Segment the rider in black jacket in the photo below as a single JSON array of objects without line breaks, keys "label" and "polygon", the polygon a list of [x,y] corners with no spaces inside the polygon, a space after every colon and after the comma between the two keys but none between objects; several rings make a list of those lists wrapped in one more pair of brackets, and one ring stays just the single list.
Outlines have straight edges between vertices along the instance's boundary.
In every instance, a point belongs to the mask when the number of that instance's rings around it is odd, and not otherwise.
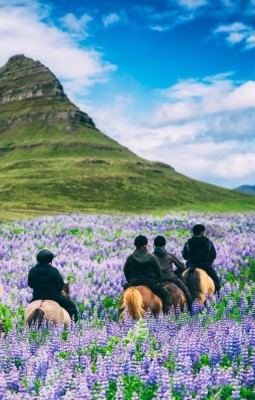
[{"label": "rider in black jacket", "polygon": [[189,239],[184,246],[183,251],[183,258],[187,261],[186,266],[192,268],[196,267],[205,270],[208,274],[213,280],[215,285],[215,291],[219,292],[221,286],[219,277],[218,276],[212,265],[216,257],[216,251],[214,246],[211,240],[204,236],[205,231],[205,227],[201,224],[197,224],[192,229],[193,233],[193,237]]},{"label": "rider in black jacket", "polygon": [[30,269],[28,277],[28,286],[33,289],[33,297],[31,301],[40,300],[51,300],[55,301],[62,307],[67,310],[71,318],[73,317],[76,322],[78,319],[78,315],[76,305],[69,299],[61,294],[64,285],[64,281],[57,268],[53,267],[51,263],[55,256],[51,251],[47,249],[43,249],[37,254],[37,258],[38,264]]},{"label": "rider in black jacket", "polygon": [[158,261],[156,257],[148,252],[147,247],[148,241],[146,237],[142,235],[140,235],[135,238],[134,244],[136,247],[135,251],[128,257],[125,263],[124,268],[124,274],[126,279],[128,283],[124,285],[124,289],[127,289],[129,287],[143,285],[148,286],[152,291],[152,292],[160,297],[163,303],[163,312],[166,313],[168,312],[171,305],[171,296],[169,292],[162,286],[162,274],[160,266]]}]

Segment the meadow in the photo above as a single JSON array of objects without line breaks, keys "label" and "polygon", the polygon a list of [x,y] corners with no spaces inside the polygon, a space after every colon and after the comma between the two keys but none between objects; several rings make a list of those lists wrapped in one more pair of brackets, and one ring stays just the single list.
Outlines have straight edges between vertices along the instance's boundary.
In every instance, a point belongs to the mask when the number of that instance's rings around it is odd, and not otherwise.
[{"label": "meadow", "polygon": [[[0,334],[0,400],[24,400],[33,399],[48,400],[105,399],[110,400],[165,399],[195,400],[210,399],[255,399],[254,385],[255,377],[255,214],[225,214],[186,212],[169,214],[163,217],[145,216],[64,215],[3,223],[0,228],[0,261],[1,273],[0,282],[4,287],[0,308],[0,319],[4,323],[7,334]],[[149,251],[153,251],[153,238],[160,233],[167,237],[167,249],[180,257],[184,243],[191,235],[190,229],[196,223],[204,223],[207,228],[207,235],[214,243],[218,254],[215,263],[215,268],[221,277],[223,285],[219,296],[213,296],[202,314],[198,312],[198,305],[194,304],[192,315],[178,312],[156,318],[148,313],[142,321],[132,321],[126,316],[123,323],[118,323],[118,306],[124,280],[122,269],[126,258],[133,250],[133,239],[138,234],[145,234],[149,240]],[[78,307],[80,320],[69,328],[51,326],[38,330],[25,327],[23,321],[24,310],[31,298],[31,291],[27,286],[28,269],[36,264],[36,253],[45,246],[58,255],[52,263],[71,284],[71,295]]]}]

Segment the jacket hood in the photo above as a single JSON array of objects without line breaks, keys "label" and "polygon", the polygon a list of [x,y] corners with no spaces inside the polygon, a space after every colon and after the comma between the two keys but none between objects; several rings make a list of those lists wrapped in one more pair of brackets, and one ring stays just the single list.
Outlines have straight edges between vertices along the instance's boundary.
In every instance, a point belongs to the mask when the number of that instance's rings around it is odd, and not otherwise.
[{"label": "jacket hood", "polygon": [[188,243],[193,245],[191,246],[198,246],[196,247],[205,246],[209,241],[209,239],[208,238],[203,236],[201,237],[194,236],[188,240]]},{"label": "jacket hood", "polygon": [[150,260],[151,255],[150,254],[147,249],[141,248],[134,250],[133,256],[135,260],[136,261],[143,264],[148,263]]},{"label": "jacket hood", "polygon": [[159,257],[165,257],[163,256],[167,255],[167,251],[166,250],[164,247],[156,247],[154,250],[154,254]]}]

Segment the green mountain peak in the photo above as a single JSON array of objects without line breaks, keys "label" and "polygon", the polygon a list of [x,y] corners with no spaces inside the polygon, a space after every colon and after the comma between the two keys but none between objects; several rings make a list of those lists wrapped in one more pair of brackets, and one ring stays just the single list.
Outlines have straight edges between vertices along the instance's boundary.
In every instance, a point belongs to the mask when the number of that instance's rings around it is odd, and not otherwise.
[{"label": "green mountain peak", "polygon": [[176,172],[171,166],[158,162],[150,162],[139,157],[132,152],[98,130],[90,116],[82,111],[69,100],[56,76],[39,61],[35,61],[22,55],[14,55],[0,70],[0,217],[8,211],[9,215],[19,209],[19,216],[24,213],[77,212],[164,212],[175,209],[223,210],[234,209],[255,209],[255,197],[214,186],[191,179]]}]

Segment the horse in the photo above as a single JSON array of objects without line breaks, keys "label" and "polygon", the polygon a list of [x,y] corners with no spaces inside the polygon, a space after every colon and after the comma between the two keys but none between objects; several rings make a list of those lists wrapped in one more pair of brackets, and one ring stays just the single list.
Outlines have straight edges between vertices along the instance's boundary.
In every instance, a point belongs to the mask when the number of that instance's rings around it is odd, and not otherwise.
[{"label": "horse", "polygon": [[171,294],[172,300],[172,306],[174,307],[175,313],[177,309],[179,306],[181,311],[185,310],[184,309],[184,306],[187,304],[185,294],[176,284],[169,282],[163,285]]},{"label": "horse", "polygon": [[[52,300],[35,300],[27,306],[25,310],[25,314],[24,318],[29,327],[33,324],[38,323],[38,329],[41,325],[44,318],[47,325],[50,320],[56,325],[59,323],[63,323],[65,328],[70,324],[71,320],[68,312],[63,308],[56,302]],[[61,293],[66,297],[70,297],[69,294],[70,293],[69,282],[68,283],[64,283],[64,287]]]},{"label": "horse", "polygon": [[189,268],[183,272],[182,277],[184,282],[188,288],[192,297],[193,301],[197,299],[201,308],[204,306],[207,299],[213,295],[215,291],[215,286],[213,281],[211,277],[203,270],[198,267],[196,268]]},{"label": "horse", "polygon": [[[143,318],[147,310],[150,309],[153,315],[156,316],[161,312],[163,308],[163,304],[161,299],[156,295],[152,292],[150,288],[146,286],[139,285],[131,287],[125,290],[121,297],[120,304],[120,315],[119,320],[122,321],[123,320],[125,308],[127,308],[129,314],[132,319],[136,319]],[[169,290],[172,296],[172,304],[176,312],[178,306],[183,310],[184,305],[186,301],[184,294],[174,283],[169,283],[165,285],[165,289]]]}]

